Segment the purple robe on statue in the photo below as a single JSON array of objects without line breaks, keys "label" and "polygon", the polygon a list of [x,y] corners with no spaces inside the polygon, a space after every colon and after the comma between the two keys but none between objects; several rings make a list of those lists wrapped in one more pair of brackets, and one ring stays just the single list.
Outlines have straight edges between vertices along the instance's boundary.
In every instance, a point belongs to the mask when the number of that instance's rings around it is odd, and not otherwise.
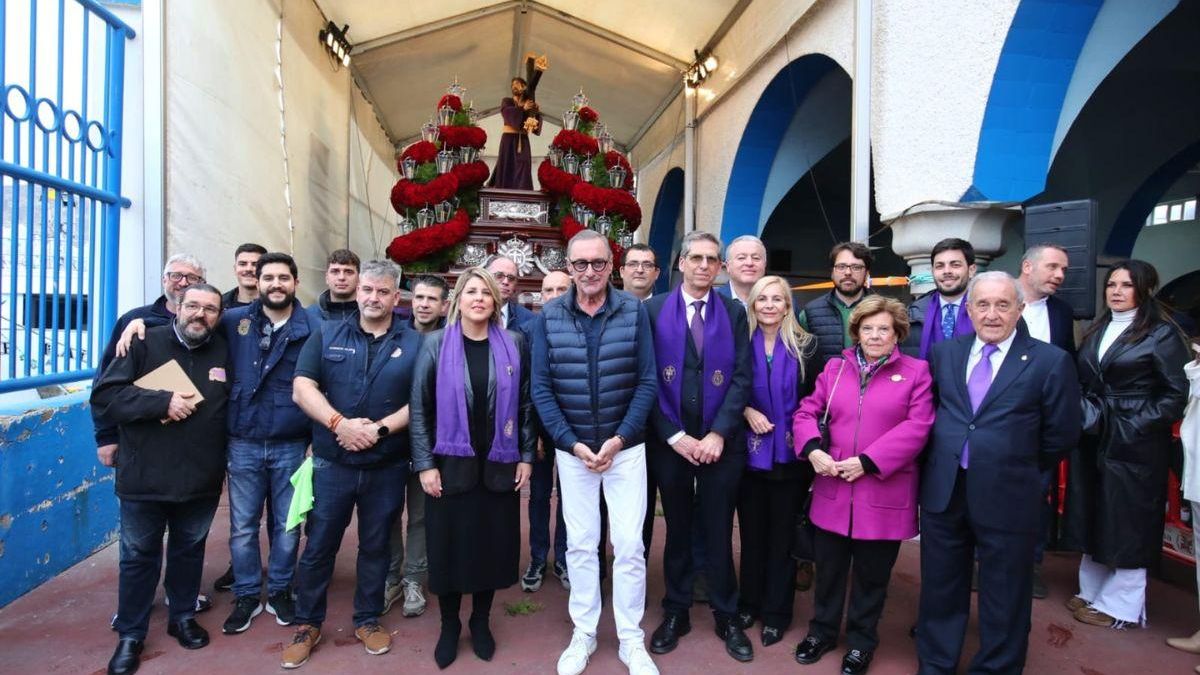
[{"label": "purple robe on statue", "polygon": [[[502,100],[500,110],[506,131],[502,135],[499,147],[497,163],[488,182],[488,187],[533,190],[531,149],[528,136],[523,129],[526,113],[510,96]],[[535,113],[538,125],[534,133],[540,135],[541,129],[541,116]],[[512,133],[513,128],[517,133]]]}]

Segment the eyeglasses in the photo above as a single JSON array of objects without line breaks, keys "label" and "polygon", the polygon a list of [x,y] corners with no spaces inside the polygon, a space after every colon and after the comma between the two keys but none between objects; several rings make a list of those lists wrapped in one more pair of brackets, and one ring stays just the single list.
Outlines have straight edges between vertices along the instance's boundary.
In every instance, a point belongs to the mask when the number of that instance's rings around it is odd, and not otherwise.
[{"label": "eyeglasses", "polygon": [[624,267],[634,270],[652,270],[658,267],[655,262],[647,261],[627,261],[624,265]]},{"label": "eyeglasses", "polygon": [[605,270],[611,261],[607,259],[599,259],[587,260],[579,259],[570,261],[570,265],[576,272],[581,273],[585,272],[590,266],[593,271],[597,272],[601,272]]},{"label": "eyeglasses", "polygon": [[492,274],[495,279],[499,282],[514,282],[518,280],[518,276],[506,273],[500,272],[493,272]]},{"label": "eyeglasses", "polygon": [[177,283],[185,279],[186,279],[189,284],[198,284],[205,281],[204,277],[193,274],[189,274],[180,272],[167,272],[165,276],[172,282]]},{"label": "eyeglasses", "polygon": [[219,307],[208,305],[203,305],[193,302],[189,302],[182,305],[183,310],[189,313],[197,313],[202,312],[207,315],[215,317],[219,315],[221,311]]},{"label": "eyeglasses", "polygon": [[864,264],[852,264],[841,263],[833,265],[833,269],[837,272],[842,273],[849,271],[857,273],[865,271],[866,267]]},{"label": "eyeglasses", "polygon": [[263,323],[261,331],[262,336],[259,342],[259,349],[262,351],[266,351],[270,349],[272,336],[274,331],[274,325],[268,321]]},{"label": "eyeglasses", "polygon": [[722,262],[719,256],[713,256],[698,254],[691,254],[686,257],[686,260],[691,264],[695,266],[699,266],[703,264],[710,265],[718,265]]}]

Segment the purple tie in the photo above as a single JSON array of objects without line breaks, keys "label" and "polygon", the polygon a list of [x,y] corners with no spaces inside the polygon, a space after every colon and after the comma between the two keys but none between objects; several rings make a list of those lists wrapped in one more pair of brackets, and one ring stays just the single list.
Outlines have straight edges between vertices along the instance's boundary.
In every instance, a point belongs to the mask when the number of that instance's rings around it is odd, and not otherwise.
[{"label": "purple tie", "polygon": [[704,344],[704,322],[702,312],[705,303],[702,299],[692,302],[695,312],[693,318],[690,324],[690,330],[697,353],[702,356]]},{"label": "purple tie", "polygon": [[[999,350],[998,345],[990,344],[985,344],[982,349],[982,356],[971,372],[967,384],[968,391],[973,411],[977,411],[980,405],[984,399],[992,381],[992,374],[993,370],[990,357]],[[968,444],[964,443],[960,464],[963,469],[968,468]]]}]

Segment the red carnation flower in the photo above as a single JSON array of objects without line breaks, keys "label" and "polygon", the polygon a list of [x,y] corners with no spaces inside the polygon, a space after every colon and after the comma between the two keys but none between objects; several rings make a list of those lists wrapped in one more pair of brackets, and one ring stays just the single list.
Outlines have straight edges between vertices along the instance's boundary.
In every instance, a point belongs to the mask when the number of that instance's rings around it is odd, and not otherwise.
[{"label": "red carnation flower", "polygon": [[452,174],[458,179],[459,190],[481,186],[488,178],[490,170],[486,162],[480,161],[476,161],[466,164],[457,164],[452,170]]},{"label": "red carnation flower", "polygon": [[588,106],[583,106],[577,111],[579,119],[580,120],[586,123],[593,123],[597,121],[599,117],[598,113],[592,108]]},{"label": "red carnation flower", "polygon": [[597,141],[592,137],[577,131],[569,130],[560,130],[551,144],[565,152],[570,152],[577,155],[586,156],[594,155],[598,153],[599,149]]},{"label": "red carnation flower", "polygon": [[452,173],[438,175],[427,183],[423,184],[403,179],[399,180],[394,186],[391,193],[391,201],[395,210],[401,212],[408,208],[420,208],[442,202],[450,199],[457,193],[459,186],[458,178]]},{"label": "red carnation flower", "polygon": [[475,126],[440,126],[439,139],[442,143],[442,147],[447,149],[463,147],[483,148],[487,139],[486,133],[482,128]]},{"label": "red carnation flower", "polygon": [[623,154],[615,150],[611,150],[605,154],[605,164],[606,168],[611,168],[617,165],[622,166],[626,171],[626,177],[624,186],[612,186],[615,187],[621,187],[627,190],[632,189],[633,181],[633,171],[631,166]]},{"label": "red carnation flower", "polygon": [[399,264],[408,264],[422,259],[456,245],[465,240],[469,232],[470,222],[465,209],[459,209],[449,221],[413,231],[408,234],[396,237],[387,248],[386,255]]},{"label": "red carnation flower", "polygon": [[419,141],[406,147],[401,155],[398,165],[402,172],[403,168],[400,164],[405,158],[412,157],[419,164],[435,161],[438,150],[433,143],[425,141]]},{"label": "red carnation flower", "polygon": [[462,109],[462,103],[460,97],[452,94],[447,94],[442,96],[438,103],[437,107],[439,110],[443,107],[447,105],[456,112],[460,112]]},{"label": "red carnation flower", "polygon": [[543,160],[538,169],[538,179],[542,190],[554,198],[570,194],[572,189],[580,180],[578,176],[566,172],[554,166],[547,160]]}]

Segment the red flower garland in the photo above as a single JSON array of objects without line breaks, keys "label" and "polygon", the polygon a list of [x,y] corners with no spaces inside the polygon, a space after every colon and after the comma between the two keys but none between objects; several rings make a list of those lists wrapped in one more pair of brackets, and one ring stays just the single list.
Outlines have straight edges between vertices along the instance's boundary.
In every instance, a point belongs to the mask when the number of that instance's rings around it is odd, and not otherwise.
[{"label": "red flower garland", "polygon": [[559,131],[552,142],[552,145],[566,152],[570,152],[582,156],[594,155],[598,153],[599,149],[597,141],[592,137],[577,131],[563,129]]},{"label": "red flower garland", "polygon": [[[577,234],[586,228],[568,214],[563,217],[561,224],[561,229],[564,241],[569,242]],[[613,261],[621,261],[624,249],[616,241],[609,239],[608,241],[610,249],[613,253]]]},{"label": "red flower garland", "polygon": [[615,150],[611,150],[604,155],[606,168],[611,168],[617,165],[622,166],[626,172],[626,176],[624,189],[631,190],[633,186],[633,171],[630,164],[624,155]]},{"label": "red flower garland", "polygon": [[483,148],[487,139],[486,132],[481,128],[473,126],[439,126],[439,139],[444,149],[464,147]]},{"label": "red flower garland", "polygon": [[476,161],[466,164],[456,164],[452,170],[452,174],[457,178],[459,189],[468,189],[481,186],[488,178],[490,170],[485,161]]},{"label": "red flower garland", "polygon": [[386,255],[397,263],[403,265],[417,261],[460,243],[465,240],[469,232],[470,221],[465,209],[459,209],[449,221],[412,231],[408,234],[396,237],[387,248]]},{"label": "red flower garland", "polygon": [[459,186],[458,178],[452,173],[438,175],[427,183],[423,184],[404,179],[400,179],[393,188],[391,194],[391,201],[394,208],[397,212],[402,212],[407,208],[420,208],[442,202],[450,199],[457,193]]},{"label": "red flower garland", "polygon": [[555,198],[570,194],[572,189],[581,180],[578,176],[566,172],[552,165],[548,159],[540,164],[538,170],[538,179],[542,190]]},{"label": "red flower garland", "polygon": [[628,192],[622,189],[600,188],[584,182],[580,182],[572,188],[571,195],[572,201],[582,204],[597,214],[607,213],[620,216],[625,219],[628,231],[633,232],[640,224],[642,216],[640,208],[635,198]]},{"label": "red flower garland", "polygon": [[586,123],[593,123],[597,121],[599,117],[598,113],[592,108],[588,106],[583,106],[577,111],[579,120]]},{"label": "red flower garland", "polygon": [[462,103],[460,97],[452,94],[447,94],[442,96],[438,103],[437,108],[438,110],[447,105],[456,112],[460,112],[462,109]]},{"label": "red flower garland", "polygon": [[402,161],[410,156],[419,164],[435,161],[438,150],[436,146],[432,143],[427,141],[418,141],[405,148],[401,155],[398,165],[402,172]]}]

